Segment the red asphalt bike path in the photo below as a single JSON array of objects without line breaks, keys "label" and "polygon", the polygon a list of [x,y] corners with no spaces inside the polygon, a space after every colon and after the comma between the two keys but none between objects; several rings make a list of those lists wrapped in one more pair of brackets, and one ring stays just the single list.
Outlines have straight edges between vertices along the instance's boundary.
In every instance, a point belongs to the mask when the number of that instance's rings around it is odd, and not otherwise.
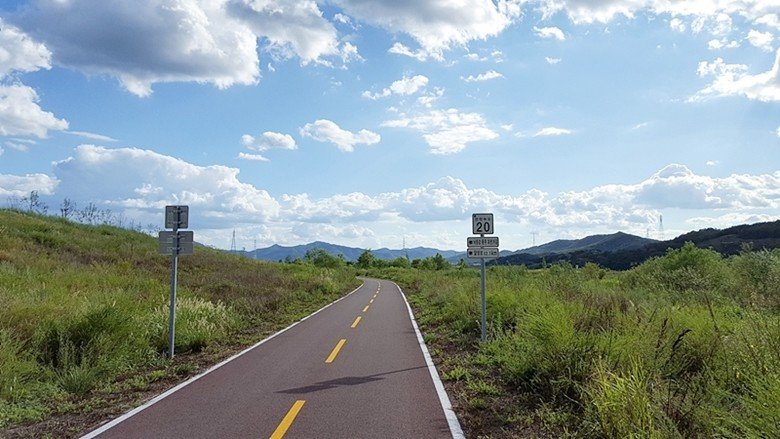
[{"label": "red asphalt bike path", "polygon": [[450,438],[459,434],[459,426],[451,431],[445,413],[402,293],[394,283],[366,278],[363,285],[341,300],[153,403],[105,429],[96,430],[84,437],[115,438],[347,438]]}]

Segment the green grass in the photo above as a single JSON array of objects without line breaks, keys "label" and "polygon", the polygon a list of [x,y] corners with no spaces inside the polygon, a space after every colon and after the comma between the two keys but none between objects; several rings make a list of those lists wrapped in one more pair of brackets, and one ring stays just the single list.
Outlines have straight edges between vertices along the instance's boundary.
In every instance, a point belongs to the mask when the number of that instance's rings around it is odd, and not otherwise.
[{"label": "green grass", "polygon": [[[421,324],[434,348],[442,350],[442,376],[455,392],[468,435],[504,437],[524,436],[531,418],[534,433],[544,437],[731,437],[780,437],[780,251],[748,251],[724,260],[717,253],[688,245],[624,273],[610,272],[591,265],[578,269],[562,264],[542,270],[527,270],[523,267],[490,267],[488,274],[488,343],[479,341],[479,276],[477,270],[455,269],[440,271],[385,269],[373,274],[394,279],[404,287]],[[491,410],[498,420],[517,419],[516,423],[499,429],[481,420]],[[522,401],[525,417],[507,400]]]},{"label": "green grass", "polygon": [[[156,238],[115,227],[79,225],[65,220],[0,209],[0,429],[44,419],[69,407],[82,408],[95,396],[120,390],[126,380],[129,388],[141,389],[168,374],[165,353],[167,347],[170,259],[157,253]],[[242,342],[249,343],[300,318],[353,289],[359,282],[350,268],[327,269],[307,264],[269,264],[198,246],[195,255],[180,257],[176,336],[176,352],[185,356]],[[199,368],[186,362],[169,374],[184,377]]]}]

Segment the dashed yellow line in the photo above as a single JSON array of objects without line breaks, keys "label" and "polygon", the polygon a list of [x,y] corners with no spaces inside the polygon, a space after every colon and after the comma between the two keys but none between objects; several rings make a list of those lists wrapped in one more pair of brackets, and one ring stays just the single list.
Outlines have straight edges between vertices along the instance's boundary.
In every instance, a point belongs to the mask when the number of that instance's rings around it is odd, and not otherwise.
[{"label": "dashed yellow line", "polygon": [[351,326],[351,328],[356,328],[359,323],[360,322],[362,318],[361,316],[357,316],[355,320]]},{"label": "dashed yellow line", "polygon": [[325,362],[328,363],[332,363],[335,359],[341,349],[346,342],[346,339],[341,339],[333,349],[328,357]]},{"label": "dashed yellow line", "polygon": [[362,311],[363,313],[367,312],[367,309],[368,311],[370,305],[368,305],[364,307]]},{"label": "dashed yellow line", "polygon": [[297,400],[292,407],[285,416],[279,425],[270,437],[270,439],[282,439],[285,434],[297,416],[299,412],[305,403],[305,400]]}]

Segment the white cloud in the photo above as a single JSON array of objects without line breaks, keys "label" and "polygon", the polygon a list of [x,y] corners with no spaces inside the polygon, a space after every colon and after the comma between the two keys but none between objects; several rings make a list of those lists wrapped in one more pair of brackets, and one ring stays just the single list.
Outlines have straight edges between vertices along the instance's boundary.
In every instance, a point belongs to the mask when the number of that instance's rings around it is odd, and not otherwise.
[{"label": "white cloud", "polygon": [[740,43],[735,40],[730,41],[726,38],[719,39],[713,39],[708,42],[708,49],[713,50],[727,49],[736,48],[740,47]]},{"label": "white cloud", "polygon": [[412,77],[403,76],[400,80],[394,81],[388,88],[384,88],[382,92],[372,93],[368,91],[363,91],[362,97],[374,100],[387,97],[393,94],[398,95],[411,95],[416,93],[425,87],[428,83],[429,79],[423,75],[416,75]]},{"label": "white cloud", "polygon": [[250,150],[262,152],[272,149],[276,149],[293,150],[297,149],[297,145],[293,137],[288,134],[279,133],[270,131],[265,131],[258,139],[248,134],[243,135],[241,139],[243,145]]},{"label": "white cloud", "polygon": [[775,132],[778,137],[780,137],[780,127],[779,125]]},{"label": "white cloud", "polygon": [[461,77],[464,81],[469,82],[482,82],[490,80],[504,77],[502,74],[494,70],[490,70],[480,74],[476,76],[470,75],[465,78]]},{"label": "white cloud", "polygon": [[443,155],[456,153],[462,151],[468,143],[495,139],[499,135],[486,126],[486,122],[482,116],[476,113],[463,113],[454,108],[446,110],[432,110],[427,113],[412,117],[404,115],[400,118],[383,122],[380,126],[396,128],[409,128],[417,130],[423,133],[423,137],[430,148],[430,153]]},{"label": "white cloud", "polygon": [[53,193],[58,184],[57,180],[45,174],[29,174],[22,176],[4,174],[0,174],[0,197],[21,197],[29,195],[31,191],[38,191],[40,195],[49,195]]},{"label": "white cloud", "polygon": [[160,0],[148,0],[118,3],[99,0],[37,2],[23,10],[17,19],[21,27],[46,44],[53,51],[55,63],[77,69],[88,74],[104,74],[116,77],[127,90],[139,96],[149,96],[154,83],[186,81],[213,84],[221,89],[236,84],[253,84],[258,81],[259,73],[256,36],[247,26],[230,15],[225,0],[204,1],[184,0],[173,3]]},{"label": "white cloud", "polygon": [[774,40],[774,35],[770,32],[761,32],[753,29],[748,32],[747,39],[750,44],[764,51],[768,52],[772,52],[773,50],[772,44]]},{"label": "white cloud", "polygon": [[[311,0],[276,0],[272,2],[256,0],[229,0],[226,7],[232,16],[248,24],[256,35],[263,37],[268,41],[268,49],[285,58],[299,56],[303,65],[312,62],[329,64],[321,58],[333,55],[341,55],[345,62],[358,53],[352,44],[347,43],[340,49],[337,31],[333,25],[324,18],[316,2]],[[341,19],[348,18],[338,13]]]},{"label": "white cloud", "polygon": [[239,153],[237,158],[245,160],[254,161],[258,161],[267,162],[270,160],[260,154],[250,154],[242,152],[239,152]]},{"label": "white cloud", "polygon": [[780,30],[780,20],[775,12],[770,14],[767,14],[758,18],[754,22],[757,24],[763,25],[774,28]]},{"label": "white cloud", "polygon": [[762,0],[706,0],[684,1],[654,0],[600,0],[596,1],[574,0],[537,0],[538,4],[545,20],[560,12],[565,12],[572,22],[577,24],[607,23],[618,17],[624,17],[632,19],[640,12],[647,12],[655,15],[670,14],[673,18],[686,17],[693,17],[694,21],[690,27],[696,32],[706,28],[714,33],[723,33],[732,26],[730,15],[739,15],[753,21],[777,10],[776,2]]},{"label": "white cloud", "polygon": [[780,219],[780,215],[773,215],[757,213],[741,213],[734,212],[714,217],[695,217],[687,219],[685,222],[691,226],[697,228],[727,228],[735,225],[774,221]]},{"label": "white cloud", "polygon": [[84,131],[64,131],[68,134],[74,135],[92,140],[104,142],[116,142],[117,140],[108,136]]},{"label": "white cloud", "polygon": [[707,166],[717,166],[720,162],[717,160],[708,160],[706,163]]},{"label": "white cloud", "polygon": [[444,93],[444,89],[439,87],[435,87],[433,91],[429,92],[424,95],[417,98],[417,103],[427,108],[431,108],[432,106],[438,99],[442,97]]},{"label": "white cloud", "polygon": [[669,23],[671,29],[680,32],[685,32],[686,30],[686,26],[684,22],[679,18],[675,17],[676,18],[671,19]]},{"label": "white cloud", "polygon": [[714,76],[713,82],[688,100],[695,101],[711,96],[744,96],[749,99],[768,102],[780,101],[780,51],[778,51],[773,66],[769,71],[753,75],[747,73],[748,67],[741,64],[726,64],[721,57],[711,63],[703,61],[699,63],[697,71],[700,77]]},{"label": "white cloud", "polygon": [[0,79],[15,71],[20,72],[31,72],[43,69],[51,69],[51,52],[42,44],[32,40],[29,36],[15,27],[6,23],[0,16]]},{"label": "white cloud", "polygon": [[556,27],[547,27],[539,28],[535,27],[533,28],[538,37],[544,38],[553,38],[560,41],[565,41],[565,36],[562,30]]},{"label": "white cloud", "polygon": [[545,127],[536,132],[532,137],[549,136],[555,136],[568,135],[572,133],[572,131],[567,129],[555,127]]},{"label": "white cloud", "polygon": [[37,93],[32,88],[22,85],[16,85],[4,86],[0,85],[0,135],[7,136],[35,136],[39,138],[45,138],[50,130],[67,130],[68,122],[62,119],[58,119],[50,112],[43,111],[38,104],[39,99]]},{"label": "white cloud", "polygon": [[188,204],[192,215],[198,218],[190,223],[193,228],[201,227],[212,221],[219,222],[223,226],[237,219],[247,222],[263,221],[276,216],[280,208],[278,202],[265,192],[238,180],[239,169],[218,165],[208,166],[194,165],[179,159],[147,150],[132,148],[111,149],[90,145],[79,145],[73,157],[54,163],[54,173],[60,182],[56,192],[60,195],[84,202],[91,202],[117,209],[133,210],[159,214],[166,204]]},{"label": "white cloud", "polygon": [[359,144],[371,145],[378,143],[381,139],[380,135],[369,130],[363,129],[356,133],[341,128],[335,123],[329,120],[321,119],[311,123],[307,123],[304,127],[300,129],[300,134],[305,137],[308,137],[320,142],[329,142],[335,144],[341,151],[348,152],[354,151],[354,147]]},{"label": "white cloud", "polygon": [[561,58],[547,57],[545,57],[545,60],[548,64],[553,65],[560,63],[562,61]]},{"label": "white cloud", "polygon": [[[395,42],[388,51],[389,53],[406,56],[416,59],[419,61],[425,61],[429,58],[430,54],[424,50],[420,49],[414,51],[405,45],[401,43]],[[437,59],[443,59],[441,55],[433,58]]]},{"label": "white cloud", "polygon": [[407,47],[398,43],[391,48],[391,52],[411,56],[420,59],[433,58],[442,60],[443,52],[454,46],[464,46],[473,40],[481,40],[498,35],[521,15],[520,0],[500,0],[496,2],[481,0],[465,0],[455,3],[444,0],[437,0],[424,2],[384,0],[368,2],[359,0],[333,0],[347,14],[356,19],[385,28],[391,32],[400,32],[411,36],[421,47],[420,51],[414,52]]},{"label": "white cloud", "polygon": [[3,143],[7,147],[20,152],[27,152],[29,149],[29,144],[23,142],[11,141],[7,141]]}]

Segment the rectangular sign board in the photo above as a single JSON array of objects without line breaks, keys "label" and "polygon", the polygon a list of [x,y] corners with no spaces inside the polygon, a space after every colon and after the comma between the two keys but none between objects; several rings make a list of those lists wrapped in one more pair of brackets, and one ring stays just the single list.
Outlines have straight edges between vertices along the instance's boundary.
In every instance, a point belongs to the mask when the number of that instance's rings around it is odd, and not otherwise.
[{"label": "rectangular sign board", "polygon": [[[194,232],[190,231],[178,231],[179,242],[178,253],[180,255],[191,255],[194,251]],[[171,231],[160,231],[158,236],[159,246],[159,253],[164,254],[171,254],[173,250],[174,233]]]},{"label": "rectangular sign board", "polygon": [[184,205],[178,206],[175,205],[171,206],[166,206],[165,211],[165,228],[188,228],[188,206]]},{"label": "rectangular sign board", "polygon": [[467,237],[467,248],[482,247],[499,247],[499,237]]},{"label": "rectangular sign board", "polygon": [[490,247],[488,248],[467,248],[467,257],[473,259],[493,259],[499,257],[499,248]]},{"label": "rectangular sign board", "polygon": [[493,228],[494,223],[493,218],[494,218],[492,213],[476,213],[472,215],[472,234],[495,234],[494,227]]}]

